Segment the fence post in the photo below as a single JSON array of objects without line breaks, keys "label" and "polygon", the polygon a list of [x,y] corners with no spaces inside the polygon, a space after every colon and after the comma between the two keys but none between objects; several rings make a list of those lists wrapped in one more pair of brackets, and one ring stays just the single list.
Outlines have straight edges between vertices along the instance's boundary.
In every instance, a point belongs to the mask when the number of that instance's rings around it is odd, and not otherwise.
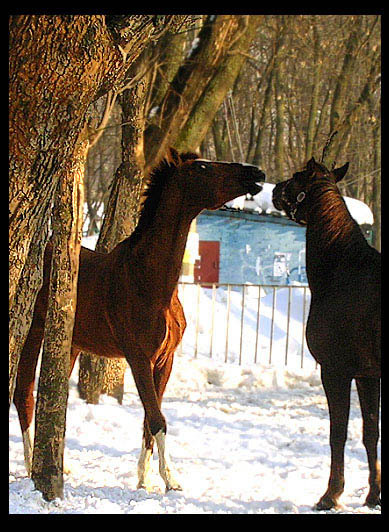
[{"label": "fence post", "polygon": [[261,286],[258,286],[258,297],[257,312],[256,331],[255,353],[254,358],[254,362],[256,365],[257,361],[257,351],[258,345],[259,331],[260,315],[260,311],[261,291]]},{"label": "fence post", "polygon": [[242,290],[241,309],[241,317],[240,336],[240,342],[239,361],[239,365],[241,365],[242,353],[242,349],[243,331],[244,317],[245,297],[245,285],[242,285]]},{"label": "fence post", "polygon": [[227,316],[226,331],[226,335],[225,354],[225,362],[227,362],[228,354],[228,345],[229,329],[229,325],[230,305],[230,293],[231,287],[228,283],[227,288]]},{"label": "fence post", "polygon": [[269,364],[271,364],[272,356],[273,335],[274,333],[274,316],[275,312],[276,292],[276,288],[277,287],[273,286],[273,294],[272,309],[271,328],[270,342],[269,357]]},{"label": "fence post", "polygon": [[195,341],[195,358],[197,358],[198,346],[198,342],[199,322],[199,313],[200,297],[200,293],[201,285],[197,283],[197,295],[196,314],[196,322]]},{"label": "fence post", "polygon": [[210,358],[212,358],[213,346],[214,323],[214,321],[215,303],[216,291],[216,285],[214,282],[212,285],[212,299],[211,318],[211,330],[210,349]]},{"label": "fence post", "polygon": [[302,328],[302,332],[301,351],[301,368],[303,368],[303,359],[304,351],[305,331],[306,311],[306,287],[304,287],[303,294],[303,313]]},{"label": "fence post", "polygon": [[290,285],[288,288],[288,303],[287,318],[287,322],[286,341],[285,360],[285,367],[287,364],[288,353],[289,341],[289,335],[290,319],[291,299],[292,294],[291,287]]}]

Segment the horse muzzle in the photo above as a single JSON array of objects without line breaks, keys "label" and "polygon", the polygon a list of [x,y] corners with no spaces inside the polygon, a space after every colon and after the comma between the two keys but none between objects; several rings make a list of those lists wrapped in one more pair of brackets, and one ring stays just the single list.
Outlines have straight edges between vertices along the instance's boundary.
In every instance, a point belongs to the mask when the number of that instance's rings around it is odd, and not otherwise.
[{"label": "horse muzzle", "polygon": [[284,206],[282,202],[283,192],[283,187],[281,182],[274,187],[272,195],[272,201],[275,208],[280,211],[284,210]]},{"label": "horse muzzle", "polygon": [[264,182],[266,180],[266,176],[264,172],[257,167],[251,165],[247,167],[250,168],[250,172],[248,176],[244,178],[243,182],[246,187],[247,185],[247,192],[253,196],[257,194],[262,191],[263,187],[260,182]]},{"label": "horse muzzle", "polygon": [[255,182],[248,185],[248,193],[249,193],[253,196],[254,196],[260,192],[262,191],[263,187],[260,183],[257,183]]}]

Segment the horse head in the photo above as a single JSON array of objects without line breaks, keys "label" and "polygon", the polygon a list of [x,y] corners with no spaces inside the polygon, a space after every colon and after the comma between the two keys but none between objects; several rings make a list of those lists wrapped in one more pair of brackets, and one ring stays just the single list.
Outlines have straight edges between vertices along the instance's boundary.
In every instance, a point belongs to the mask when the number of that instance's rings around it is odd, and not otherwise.
[{"label": "horse head", "polygon": [[186,192],[190,205],[196,208],[205,209],[217,209],[230,200],[247,193],[254,195],[262,191],[262,186],[258,183],[265,181],[266,175],[257,167],[249,164],[207,160],[200,158],[197,154],[191,153],[178,154],[176,150],[170,149],[168,159],[177,167],[172,176]]},{"label": "horse head", "polygon": [[290,219],[302,225],[306,225],[307,221],[307,212],[309,205],[309,194],[313,186],[320,181],[324,180],[334,185],[340,181],[345,175],[348,169],[349,163],[346,164],[336,169],[328,170],[323,164],[319,163],[312,157],[308,162],[303,170],[293,174],[293,177],[289,179],[277,184],[273,190],[272,200],[275,208],[281,211],[283,210]]}]

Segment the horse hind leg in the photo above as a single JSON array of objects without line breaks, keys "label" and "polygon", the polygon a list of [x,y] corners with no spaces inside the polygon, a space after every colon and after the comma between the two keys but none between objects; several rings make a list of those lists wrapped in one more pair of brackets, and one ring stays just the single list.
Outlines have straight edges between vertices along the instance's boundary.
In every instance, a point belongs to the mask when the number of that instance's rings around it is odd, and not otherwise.
[{"label": "horse hind leg", "polygon": [[356,382],[361,408],[363,423],[363,443],[366,449],[369,467],[369,483],[370,489],[364,504],[370,507],[381,506],[380,494],[381,488],[381,474],[380,465],[377,455],[377,447],[379,435],[379,412],[380,390],[380,382],[378,378],[357,378]]},{"label": "horse hind leg", "polygon": [[32,476],[31,475],[33,444],[33,427],[32,422],[34,414],[34,407],[35,403],[33,394],[35,379],[36,368],[43,337],[43,328],[34,319],[26,339],[19,361],[16,383],[13,400],[17,411],[22,434],[25,464],[28,476]]},{"label": "horse hind leg", "polygon": [[329,409],[330,425],[331,470],[328,484],[328,488],[315,507],[318,510],[327,510],[338,507],[338,500],[344,489],[344,451],[347,435],[347,429],[350,405],[350,399],[351,379],[337,375],[322,368],[322,382],[326,395]]},{"label": "horse hind leg", "polygon": [[[13,401],[17,410],[22,436],[24,454],[24,458],[27,475],[31,477],[33,451],[34,433],[34,421],[35,403],[33,394],[35,382],[36,369],[43,338],[44,328],[37,321],[33,321],[20,357]],[[73,369],[79,351],[72,348],[71,353],[70,360],[69,377]],[[70,470],[64,466],[64,472],[69,472]]]}]

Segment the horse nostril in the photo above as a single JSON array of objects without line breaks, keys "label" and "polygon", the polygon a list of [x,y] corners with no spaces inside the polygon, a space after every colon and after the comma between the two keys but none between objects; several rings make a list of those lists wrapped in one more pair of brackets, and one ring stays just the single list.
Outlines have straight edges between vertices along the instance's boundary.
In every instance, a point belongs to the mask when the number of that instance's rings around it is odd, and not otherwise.
[{"label": "horse nostril", "polygon": [[254,168],[253,172],[253,176],[259,181],[264,181],[266,180],[266,176],[264,172],[257,168]]}]

